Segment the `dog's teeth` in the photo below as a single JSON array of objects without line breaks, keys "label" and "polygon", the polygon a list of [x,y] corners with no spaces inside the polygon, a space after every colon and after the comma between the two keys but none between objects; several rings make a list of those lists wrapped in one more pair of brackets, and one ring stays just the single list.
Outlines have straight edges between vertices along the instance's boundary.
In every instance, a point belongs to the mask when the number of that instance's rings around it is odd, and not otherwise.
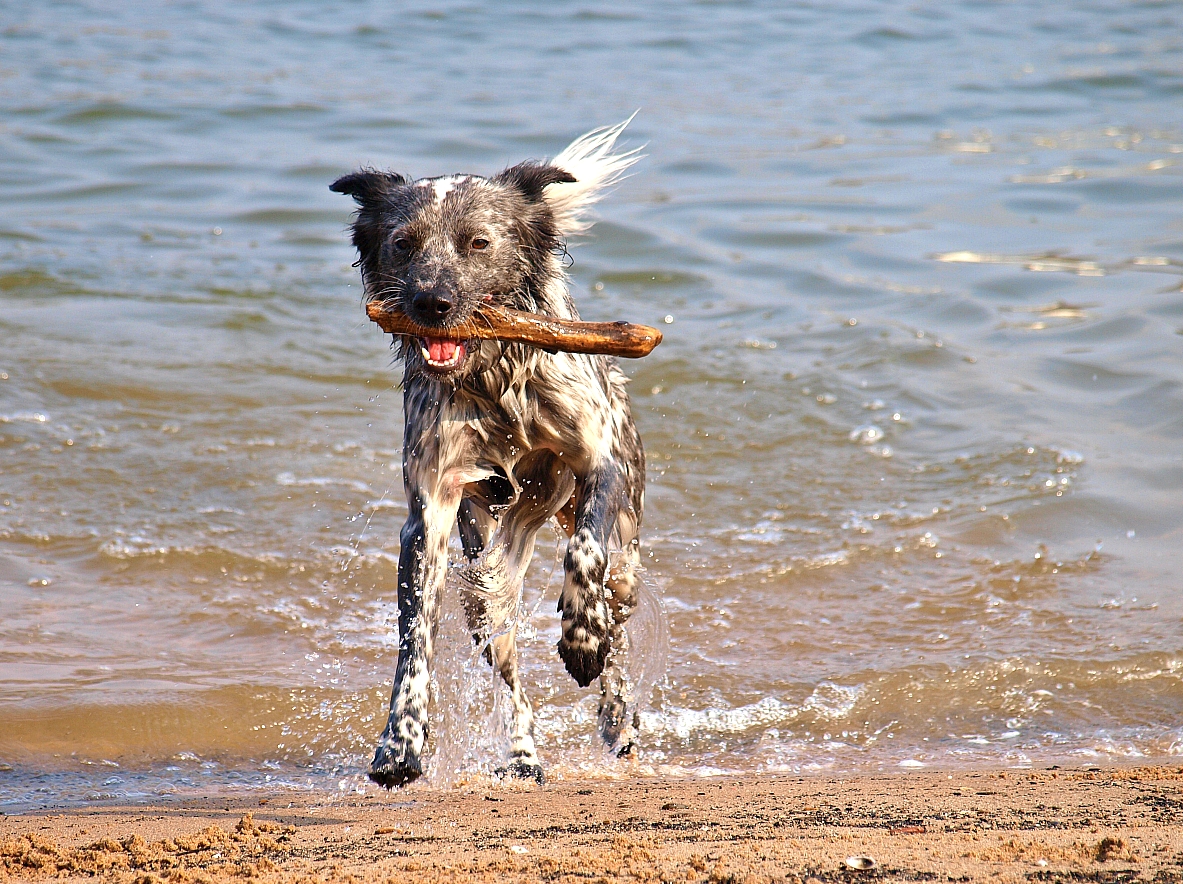
[{"label": "dog's teeth", "polygon": [[[457,366],[462,360],[466,351],[463,342],[455,342],[445,339],[420,338],[419,343],[422,357],[427,364],[434,368],[451,368]],[[432,357],[433,350],[439,353],[450,352],[449,356],[444,359],[437,359]],[[447,345],[451,345],[450,349]]]}]

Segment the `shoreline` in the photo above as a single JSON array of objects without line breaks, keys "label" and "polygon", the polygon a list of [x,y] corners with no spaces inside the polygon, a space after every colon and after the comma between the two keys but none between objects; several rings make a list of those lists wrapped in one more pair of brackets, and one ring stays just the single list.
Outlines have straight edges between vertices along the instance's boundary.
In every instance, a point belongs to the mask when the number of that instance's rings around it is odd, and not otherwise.
[{"label": "shoreline", "polygon": [[417,787],[395,792],[332,797],[287,792],[38,811],[0,818],[0,881],[97,880],[125,882],[322,881],[386,882],[599,881],[817,882],[862,880],[1121,881],[1183,882],[1183,765],[1085,769],[934,771],[846,776],[751,775],[689,779],[567,780],[544,786],[484,782],[447,790]]}]

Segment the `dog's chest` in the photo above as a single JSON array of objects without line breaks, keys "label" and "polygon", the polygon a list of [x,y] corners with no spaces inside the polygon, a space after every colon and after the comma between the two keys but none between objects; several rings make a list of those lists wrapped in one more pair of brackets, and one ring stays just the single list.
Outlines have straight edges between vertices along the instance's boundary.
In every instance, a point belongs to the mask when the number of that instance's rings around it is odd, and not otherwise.
[{"label": "dog's chest", "polygon": [[491,389],[453,389],[445,392],[408,387],[405,401],[408,466],[418,463],[419,469],[436,471],[441,483],[453,487],[487,479],[495,471],[511,477],[518,463],[537,449],[549,450],[578,473],[586,464],[594,462],[606,451],[615,424],[608,386],[592,364],[555,365],[519,383]]}]

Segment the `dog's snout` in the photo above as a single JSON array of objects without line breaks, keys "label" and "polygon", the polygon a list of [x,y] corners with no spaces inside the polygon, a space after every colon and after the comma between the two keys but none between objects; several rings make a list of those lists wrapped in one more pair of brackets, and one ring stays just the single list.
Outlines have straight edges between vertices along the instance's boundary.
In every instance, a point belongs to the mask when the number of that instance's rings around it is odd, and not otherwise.
[{"label": "dog's snout", "polygon": [[437,289],[417,292],[413,299],[413,308],[424,317],[436,321],[443,321],[452,310],[455,305],[455,297],[448,292]]}]

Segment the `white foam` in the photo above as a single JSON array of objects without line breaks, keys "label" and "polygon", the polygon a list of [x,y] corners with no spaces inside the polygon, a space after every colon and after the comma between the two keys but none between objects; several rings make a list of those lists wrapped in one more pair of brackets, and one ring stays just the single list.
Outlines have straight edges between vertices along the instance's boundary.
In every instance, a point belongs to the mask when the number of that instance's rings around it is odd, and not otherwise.
[{"label": "white foam", "polygon": [[701,710],[675,709],[663,714],[654,713],[643,715],[643,731],[650,733],[667,733],[684,740],[697,733],[724,734],[739,734],[758,728],[766,728],[808,716],[823,720],[841,719],[852,711],[863,690],[862,686],[845,686],[822,681],[803,702],[797,705],[772,697],[766,697],[755,703],[729,709],[711,708]]},{"label": "white foam", "polygon": [[364,509],[375,512],[380,510],[399,509],[404,508],[405,504],[401,501],[392,499],[386,497],[382,497],[374,500],[368,501]]},{"label": "white foam", "polygon": [[370,494],[375,494],[374,490],[366,483],[356,480],[331,477],[318,477],[298,478],[289,472],[284,472],[277,475],[275,480],[280,486],[317,487],[342,486],[353,490]]}]

